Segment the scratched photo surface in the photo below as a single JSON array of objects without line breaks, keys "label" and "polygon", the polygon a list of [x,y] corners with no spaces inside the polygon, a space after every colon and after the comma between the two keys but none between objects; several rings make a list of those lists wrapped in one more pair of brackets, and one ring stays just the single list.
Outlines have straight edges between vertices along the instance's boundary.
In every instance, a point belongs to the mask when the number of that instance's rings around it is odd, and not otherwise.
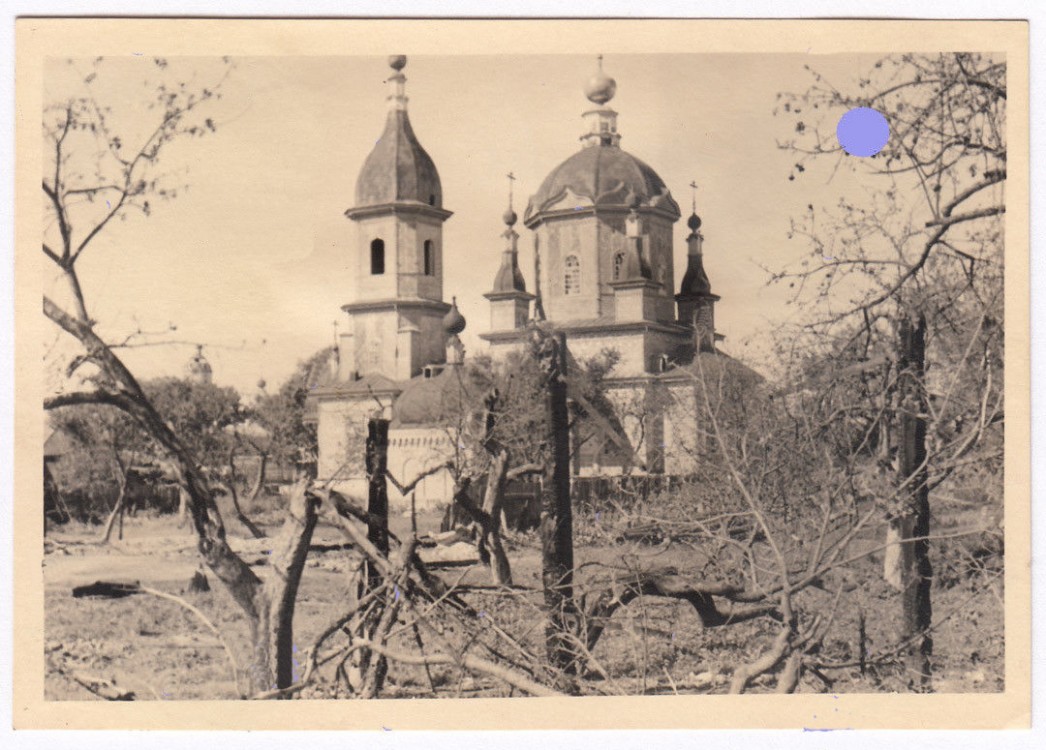
[{"label": "scratched photo surface", "polygon": [[600,54],[431,54],[303,55],[49,55],[42,65],[40,160],[44,312],[34,351],[43,353],[43,504],[30,523],[42,530],[42,699],[59,702],[406,699],[800,694],[1006,693],[1005,390],[1008,54],[961,49],[922,53],[612,53]]}]

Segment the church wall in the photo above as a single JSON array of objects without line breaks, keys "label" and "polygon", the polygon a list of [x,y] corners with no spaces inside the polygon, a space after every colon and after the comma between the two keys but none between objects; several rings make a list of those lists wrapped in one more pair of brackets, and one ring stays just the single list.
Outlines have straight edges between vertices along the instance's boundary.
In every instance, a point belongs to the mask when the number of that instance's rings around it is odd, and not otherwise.
[{"label": "church wall", "polygon": [[[398,222],[396,217],[391,214],[364,218],[357,221],[358,240],[353,267],[353,271],[356,281],[353,300],[359,301],[394,298],[397,291],[397,260]],[[371,242],[376,239],[383,240],[385,248],[385,273],[378,275],[371,274]]]},{"label": "church wall", "polygon": [[646,373],[644,354],[644,335],[640,330],[635,332],[601,333],[589,336],[567,333],[567,345],[574,358],[579,360],[599,356],[604,349],[611,349],[618,352],[620,359],[613,372],[613,376],[622,377],[638,375]]},{"label": "church wall", "polygon": [[627,257],[628,244],[625,232],[625,213],[604,215],[600,216],[598,228],[598,238],[600,262],[599,278],[601,305],[606,314],[615,315],[615,307],[614,290],[610,285],[614,280],[614,257],[621,254],[623,259]]},{"label": "church wall", "polygon": [[[401,484],[409,483],[426,470],[453,457],[454,451],[447,428],[396,428],[390,431],[388,462],[389,469]],[[451,502],[453,491],[453,479],[448,471],[443,470],[422,480],[415,490],[415,505],[418,510],[434,510]],[[388,488],[390,508],[399,511],[410,510],[410,496],[402,496],[391,482]]]},{"label": "church wall", "polygon": [[415,351],[411,369],[410,378],[420,374],[424,365],[444,363],[446,359],[446,334],[442,325],[442,313],[417,309],[407,309],[400,313],[401,323],[408,323],[417,328],[419,332],[414,337]]},{"label": "church wall", "polygon": [[[543,303],[548,320],[576,320],[597,318],[600,314],[596,217],[590,215],[563,219],[551,219],[537,228],[538,240],[542,255],[541,262]],[[580,263],[580,294],[565,295],[565,259],[571,255],[577,256]]]},{"label": "church wall", "polygon": [[318,451],[317,479],[324,482],[336,475],[350,479],[365,476],[364,457],[367,420],[374,416],[377,407],[375,397],[385,406],[386,417],[391,408],[391,400],[387,397],[381,397],[367,394],[360,397],[354,396],[328,400],[320,400],[317,405],[318,409],[317,437]]},{"label": "church wall", "polygon": [[[407,298],[418,297],[427,299],[442,300],[443,289],[442,278],[442,236],[441,223],[436,220],[403,216],[399,220],[399,242],[398,265],[399,277],[398,296]],[[424,244],[426,240],[433,242],[434,264],[434,272],[431,276],[424,273]]]},{"label": "church wall", "polygon": [[[649,443],[647,416],[645,409],[645,397],[646,386],[642,383],[616,384],[610,381],[605,392],[607,399],[612,405],[618,420],[621,425],[634,453],[645,461]],[[621,473],[629,468],[626,461],[621,467],[611,467],[607,458],[607,473]],[[633,465],[632,471],[642,471]]]},{"label": "church wall", "polygon": [[354,331],[353,341],[354,345],[355,369],[361,375],[380,373],[392,378],[397,377],[397,341],[400,325],[400,316],[393,311],[356,312],[350,318]]},{"label": "church wall", "polygon": [[529,302],[515,299],[503,299],[490,301],[490,327],[490,331],[500,331],[511,330],[525,326],[529,311]]},{"label": "church wall", "polygon": [[655,302],[655,319],[664,322],[670,322],[676,319],[674,296],[675,291],[672,222],[659,217],[649,217],[646,226],[648,235],[647,252],[651,267],[653,280],[660,284],[661,288]]},{"label": "church wall", "polygon": [[664,427],[664,461],[666,474],[692,474],[699,454],[698,409],[697,395],[692,384],[667,387],[668,407],[663,415]]}]

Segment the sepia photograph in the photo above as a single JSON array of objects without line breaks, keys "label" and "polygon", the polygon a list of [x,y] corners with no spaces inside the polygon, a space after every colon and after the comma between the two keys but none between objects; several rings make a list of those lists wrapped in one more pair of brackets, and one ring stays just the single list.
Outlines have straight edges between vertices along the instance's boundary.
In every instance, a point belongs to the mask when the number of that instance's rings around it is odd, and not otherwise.
[{"label": "sepia photograph", "polygon": [[[238,43],[168,54],[157,43],[96,54],[50,47],[39,57],[19,143],[35,142],[21,216],[19,250],[28,303],[18,309],[20,347],[18,452],[38,499],[19,496],[20,591],[34,591],[32,662],[45,705],[202,701],[426,701],[468,714],[471,699],[599,699],[737,696],[735,712],[760,696],[979,696],[1027,701],[1028,615],[1027,538],[1027,278],[1027,196],[1026,153],[1026,26],[1005,23],[996,47],[931,38],[931,45],[837,44],[817,54],[759,44],[711,50],[644,37],[579,20],[527,52],[524,29],[504,20],[486,41],[482,22],[450,22],[474,47],[421,43],[418,23],[371,24],[339,22],[314,50],[289,27],[285,49]],[[676,40],[705,27],[674,23]],[[994,718],[1022,722],[1020,709]]]}]

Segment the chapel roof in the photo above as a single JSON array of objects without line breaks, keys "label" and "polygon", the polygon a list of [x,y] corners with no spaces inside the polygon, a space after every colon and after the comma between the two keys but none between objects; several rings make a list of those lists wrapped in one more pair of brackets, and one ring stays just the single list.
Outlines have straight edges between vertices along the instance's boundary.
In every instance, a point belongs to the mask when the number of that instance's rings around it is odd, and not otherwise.
[{"label": "chapel roof", "polygon": [[447,426],[455,426],[468,417],[470,413],[479,403],[481,395],[489,384],[485,383],[474,369],[463,366],[447,366],[436,374],[416,376],[407,383],[393,405],[391,427],[396,428]]}]

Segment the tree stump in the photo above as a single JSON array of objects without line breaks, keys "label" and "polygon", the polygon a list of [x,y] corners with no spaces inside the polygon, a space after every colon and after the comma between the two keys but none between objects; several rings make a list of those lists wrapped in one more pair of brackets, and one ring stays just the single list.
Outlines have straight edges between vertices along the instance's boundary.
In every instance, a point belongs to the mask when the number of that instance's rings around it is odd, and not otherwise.
[{"label": "tree stump", "polygon": [[188,590],[195,593],[204,592],[210,592],[209,582],[206,576],[202,570],[198,570],[193,575],[189,583]]}]

